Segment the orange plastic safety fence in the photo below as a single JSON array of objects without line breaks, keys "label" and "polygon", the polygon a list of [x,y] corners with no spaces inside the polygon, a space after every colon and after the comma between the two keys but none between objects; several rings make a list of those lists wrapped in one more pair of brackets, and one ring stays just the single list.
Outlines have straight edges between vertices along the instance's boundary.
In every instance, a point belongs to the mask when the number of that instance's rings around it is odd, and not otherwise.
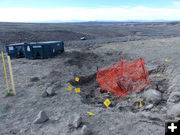
[{"label": "orange plastic safety fence", "polygon": [[147,68],[145,67],[145,63],[144,59],[139,59],[141,60],[128,61],[130,60],[122,60],[120,61],[116,64],[108,68],[100,70],[98,70],[97,75],[97,79],[96,79],[100,86],[102,90],[104,90],[109,91],[114,93],[119,97],[121,98],[125,96],[130,93],[142,90],[142,89],[146,88],[151,85]]}]

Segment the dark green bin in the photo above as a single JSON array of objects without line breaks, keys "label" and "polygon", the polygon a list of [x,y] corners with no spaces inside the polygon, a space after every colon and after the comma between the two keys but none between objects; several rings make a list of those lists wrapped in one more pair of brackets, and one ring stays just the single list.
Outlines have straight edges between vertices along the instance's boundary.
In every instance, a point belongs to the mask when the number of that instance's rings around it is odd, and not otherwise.
[{"label": "dark green bin", "polygon": [[52,58],[54,57],[59,53],[64,51],[64,43],[61,41],[49,41],[47,42],[35,42],[25,43],[25,57],[30,59],[34,59],[38,58],[43,59],[48,58]]},{"label": "dark green bin", "polygon": [[24,43],[17,43],[15,44],[11,44],[7,46],[6,45],[6,50],[7,54],[11,57],[9,58],[16,58],[25,57],[25,48]]}]

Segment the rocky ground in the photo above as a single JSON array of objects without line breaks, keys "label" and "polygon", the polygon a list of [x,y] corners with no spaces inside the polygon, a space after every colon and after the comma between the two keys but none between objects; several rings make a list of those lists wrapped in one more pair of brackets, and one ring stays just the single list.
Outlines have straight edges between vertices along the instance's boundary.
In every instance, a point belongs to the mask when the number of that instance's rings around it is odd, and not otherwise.
[{"label": "rocky ground", "polygon": [[[7,90],[4,76],[3,67],[0,68],[0,128],[0,134],[5,135],[10,135],[14,134],[21,135],[78,135],[82,134],[86,135],[90,134],[97,135],[138,135],[152,135],[163,135],[165,131],[165,120],[180,119],[180,72],[179,68],[180,48],[180,37],[173,38],[155,39],[135,41],[121,42],[101,44],[81,46],[74,46],[70,45],[65,46],[65,52],[52,59],[45,59],[29,60],[24,58],[12,60],[12,65],[17,96],[6,96]],[[115,94],[101,90],[96,80],[97,66],[99,69],[108,67],[116,63],[122,59],[134,60],[144,58],[149,72],[152,85],[148,88],[135,93],[130,94],[123,98],[118,98]],[[108,98],[113,103],[107,108],[103,102]],[[81,88],[81,93],[75,93],[74,88]],[[81,79],[77,85],[74,80],[77,76]],[[68,85],[72,87],[72,91],[67,90]],[[141,97],[142,103],[142,107],[139,106]],[[90,115],[86,112],[91,112],[95,115]]]}]

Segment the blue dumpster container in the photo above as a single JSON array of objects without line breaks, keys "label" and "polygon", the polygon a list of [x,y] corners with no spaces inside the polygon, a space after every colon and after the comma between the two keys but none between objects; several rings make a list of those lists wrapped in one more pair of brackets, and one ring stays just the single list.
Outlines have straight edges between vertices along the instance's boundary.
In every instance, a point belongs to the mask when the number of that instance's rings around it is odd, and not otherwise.
[{"label": "blue dumpster container", "polygon": [[61,41],[48,41],[46,42],[35,42],[25,43],[25,57],[30,59],[34,59],[38,58],[43,59],[48,58],[52,58],[54,57],[59,53],[64,51],[64,43]]},{"label": "blue dumpster container", "polygon": [[9,58],[16,58],[25,57],[25,48],[24,43],[17,43],[15,44],[11,44],[6,46],[6,51],[9,56],[11,57]]}]

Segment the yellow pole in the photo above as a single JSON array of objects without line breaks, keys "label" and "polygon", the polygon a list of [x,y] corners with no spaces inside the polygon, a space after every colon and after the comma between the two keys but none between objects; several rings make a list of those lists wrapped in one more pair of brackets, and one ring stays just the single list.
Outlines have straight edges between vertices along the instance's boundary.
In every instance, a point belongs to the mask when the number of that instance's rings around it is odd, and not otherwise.
[{"label": "yellow pole", "polygon": [[1,51],[3,63],[5,76],[6,80],[7,90],[8,88],[8,95],[9,93],[9,87],[8,82],[6,69],[5,64],[3,51],[2,53]]},{"label": "yellow pole", "polygon": [[9,69],[11,80],[12,86],[13,94],[16,95],[15,86],[14,85],[14,81],[12,69],[10,57],[8,56],[7,55],[8,61]]}]

